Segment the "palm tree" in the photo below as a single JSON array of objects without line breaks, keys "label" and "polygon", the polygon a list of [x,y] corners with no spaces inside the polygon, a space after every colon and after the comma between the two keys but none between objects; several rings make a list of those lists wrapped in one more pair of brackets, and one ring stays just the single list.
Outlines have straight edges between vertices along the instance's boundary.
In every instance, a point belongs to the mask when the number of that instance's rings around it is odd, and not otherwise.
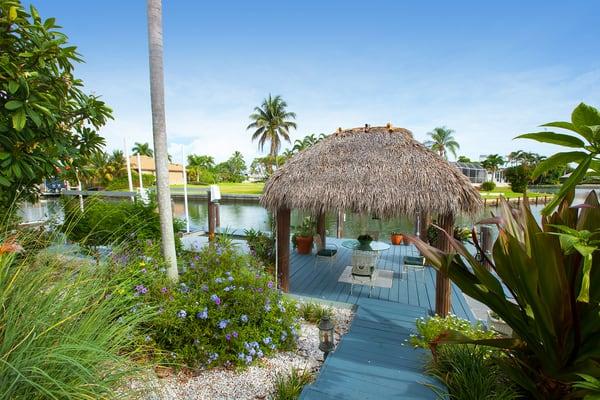
[{"label": "palm tree", "polygon": [[505,164],[505,160],[497,154],[488,155],[486,159],[481,162],[482,167],[486,169],[491,175],[491,181],[494,182],[494,178],[497,170],[503,165]]},{"label": "palm tree", "polygon": [[296,123],[290,120],[296,118],[296,114],[286,110],[287,104],[279,95],[272,97],[269,93],[269,97],[265,99],[260,107],[255,107],[254,111],[250,116],[252,123],[248,125],[247,130],[254,129],[252,140],[258,140],[258,148],[262,151],[266,143],[270,141],[270,148],[269,155],[275,159],[281,147],[282,139],[290,143],[289,132],[291,128],[296,129]]},{"label": "palm tree", "polygon": [[193,174],[196,178],[196,182],[199,183],[202,171],[211,171],[215,166],[215,162],[213,156],[204,155],[200,155],[190,154],[187,158],[187,166],[189,170],[193,171]]},{"label": "palm tree", "polygon": [[428,132],[428,134],[432,140],[426,141],[424,144],[432,150],[436,152],[441,156],[447,159],[447,152],[450,152],[456,158],[456,152],[460,147],[453,135],[455,131],[444,126],[434,128],[432,132]]},{"label": "palm tree", "polygon": [[161,242],[163,255],[168,264],[168,276],[174,281],[178,281],[178,271],[175,246],[169,182],[168,159],[165,115],[164,96],[163,40],[162,29],[162,0],[147,0],[148,35],[149,41],[149,60],[153,137],[155,158],[157,195],[162,239]]},{"label": "palm tree", "polygon": [[144,156],[153,157],[154,153],[152,149],[148,143],[143,143],[135,142],[133,147],[132,150],[132,154],[137,156],[139,154],[140,156]]}]

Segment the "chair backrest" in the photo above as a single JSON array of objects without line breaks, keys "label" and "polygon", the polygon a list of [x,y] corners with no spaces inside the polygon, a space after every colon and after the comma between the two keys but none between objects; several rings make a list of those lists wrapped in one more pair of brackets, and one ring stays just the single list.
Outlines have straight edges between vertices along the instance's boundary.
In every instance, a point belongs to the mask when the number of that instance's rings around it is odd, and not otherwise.
[{"label": "chair backrest", "polygon": [[314,235],[313,240],[313,242],[315,246],[317,252],[323,249],[323,243],[320,235]]},{"label": "chair backrest", "polygon": [[367,251],[357,251],[359,250],[353,252],[352,257],[352,266],[363,266],[374,267],[376,263],[377,255],[375,252]]}]

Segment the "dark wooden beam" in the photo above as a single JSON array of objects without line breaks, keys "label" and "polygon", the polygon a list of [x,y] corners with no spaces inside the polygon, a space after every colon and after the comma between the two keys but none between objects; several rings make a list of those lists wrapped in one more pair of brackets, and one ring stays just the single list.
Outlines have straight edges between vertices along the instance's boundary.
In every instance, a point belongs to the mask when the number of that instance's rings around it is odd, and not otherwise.
[{"label": "dark wooden beam", "polygon": [[427,235],[428,229],[431,223],[431,219],[429,213],[428,213],[424,211],[420,212],[418,216],[419,222],[419,232],[418,232],[420,239],[426,242],[427,242]]},{"label": "dark wooden beam", "polygon": [[317,233],[321,238],[321,240],[324,247],[326,243],[326,227],[325,214],[326,213],[322,212],[317,216],[317,228],[316,226]]},{"label": "dark wooden beam", "polygon": [[279,285],[281,289],[285,292],[289,291],[290,241],[290,209],[278,209],[276,217],[277,245],[278,277]]},{"label": "dark wooden beam", "polygon": [[344,225],[345,213],[341,210],[337,212],[337,218],[336,233],[336,237],[338,238],[342,238],[344,233]]},{"label": "dark wooden beam", "polygon": [[[436,275],[436,307],[435,311],[437,315],[444,317],[449,314],[451,307],[451,283],[447,275],[437,270]],[[451,235],[453,232],[454,219],[452,215],[443,215],[438,218],[438,223],[440,227]],[[445,252],[450,252],[450,243],[447,237],[440,232],[437,240],[436,247]]]}]

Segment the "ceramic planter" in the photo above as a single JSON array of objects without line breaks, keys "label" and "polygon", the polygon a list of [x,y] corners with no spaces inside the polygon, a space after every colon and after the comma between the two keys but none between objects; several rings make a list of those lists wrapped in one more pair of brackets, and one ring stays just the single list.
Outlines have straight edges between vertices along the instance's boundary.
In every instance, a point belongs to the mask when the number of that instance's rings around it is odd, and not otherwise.
[{"label": "ceramic planter", "polygon": [[392,245],[401,245],[404,239],[403,235],[398,233],[395,233],[391,234],[391,241]]},{"label": "ceramic planter", "polygon": [[296,236],[295,240],[296,242],[296,250],[298,254],[310,254],[312,249],[313,241],[313,237],[311,236],[303,237],[305,236]]}]

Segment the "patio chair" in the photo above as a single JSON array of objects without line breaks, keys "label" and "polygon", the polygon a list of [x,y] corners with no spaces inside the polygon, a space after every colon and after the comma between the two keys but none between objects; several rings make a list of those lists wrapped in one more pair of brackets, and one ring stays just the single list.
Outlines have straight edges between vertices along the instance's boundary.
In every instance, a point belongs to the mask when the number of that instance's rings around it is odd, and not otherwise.
[{"label": "patio chair", "polygon": [[338,246],[334,244],[329,244],[324,246],[322,241],[320,235],[315,235],[313,239],[314,244],[316,252],[314,265],[315,269],[317,264],[320,261],[327,261],[332,268],[333,264],[337,257],[338,251]]},{"label": "patio chair", "polygon": [[377,260],[377,255],[375,252],[367,251],[363,251],[355,250],[352,255],[352,267],[351,272],[352,282],[350,292],[351,295],[353,291],[354,282],[363,284],[366,283],[370,283],[369,298],[373,288],[373,282],[375,281],[377,274],[376,264]]},{"label": "patio chair", "polygon": [[409,256],[407,255],[403,257],[403,275],[407,275],[406,276],[408,280],[408,272],[412,270],[415,272],[415,276],[421,275],[420,281],[424,284],[425,282],[425,258],[422,256]]}]

